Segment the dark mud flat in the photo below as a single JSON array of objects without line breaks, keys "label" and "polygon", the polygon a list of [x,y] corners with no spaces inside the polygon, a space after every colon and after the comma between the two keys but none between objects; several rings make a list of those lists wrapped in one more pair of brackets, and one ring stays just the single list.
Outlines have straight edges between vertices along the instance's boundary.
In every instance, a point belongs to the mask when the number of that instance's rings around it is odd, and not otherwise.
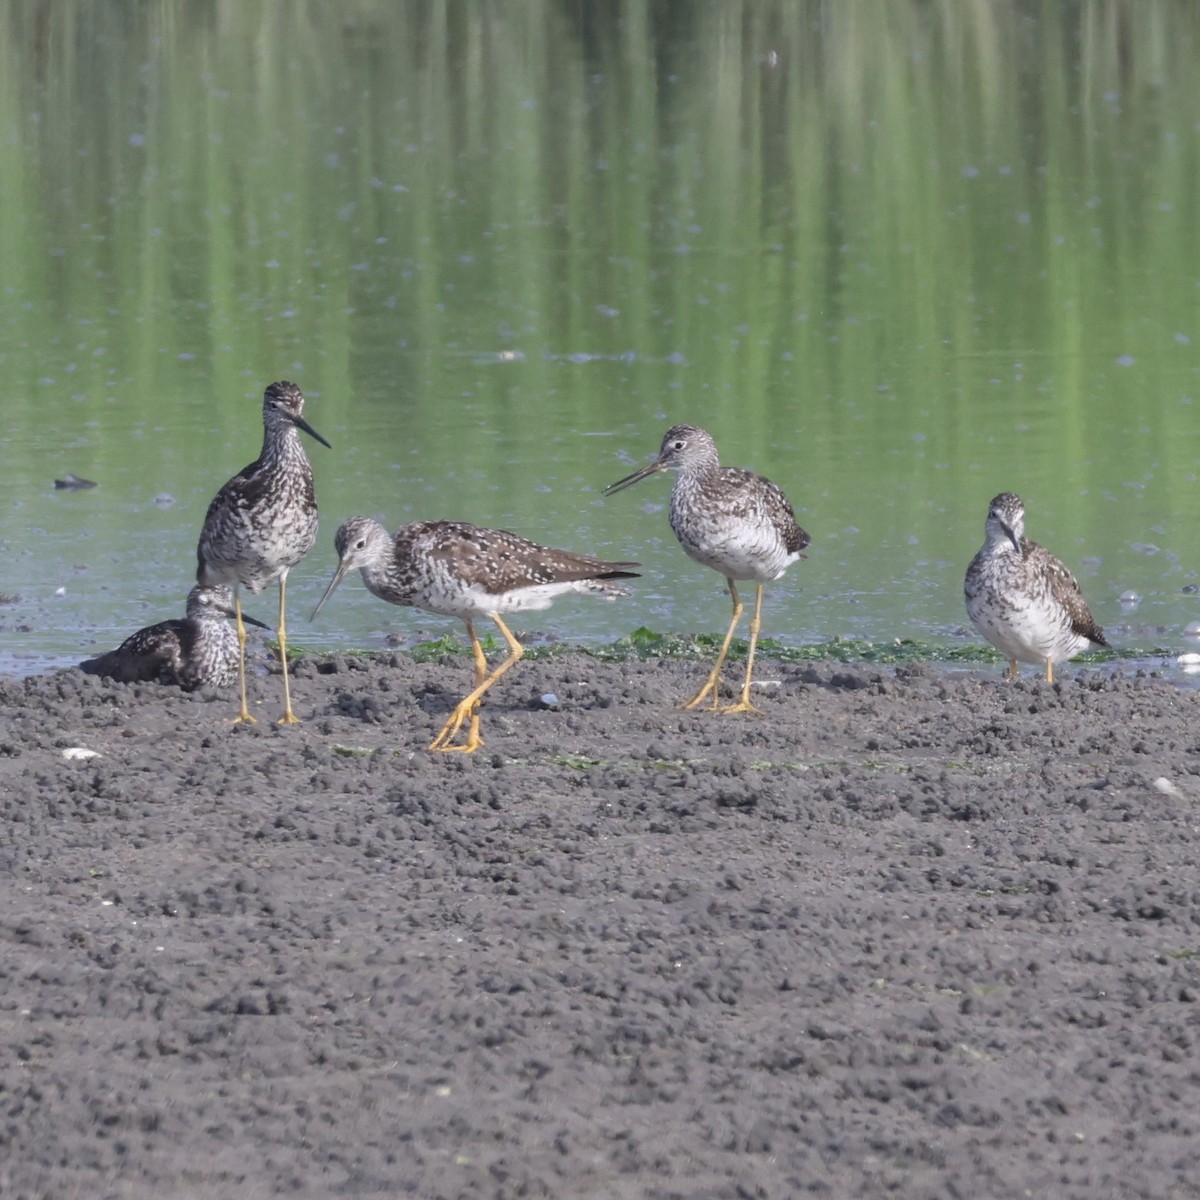
[{"label": "dark mud flat", "polygon": [[[0,1193],[5,1197],[796,1197],[1195,1197],[1200,1195],[1200,696],[1148,679],[1082,672],[1055,686],[925,670],[761,664],[763,717],[689,715],[672,706],[701,682],[700,662],[609,663],[574,654],[523,663],[496,689],[483,717],[487,747],[472,759],[424,751],[471,674],[468,661],[311,659],[296,668],[297,728],[231,728],[234,701],[65,674],[0,683],[3,904],[0,914]],[[263,717],[279,715],[279,678],[252,680]],[[99,752],[85,761],[62,756],[72,746]]]}]

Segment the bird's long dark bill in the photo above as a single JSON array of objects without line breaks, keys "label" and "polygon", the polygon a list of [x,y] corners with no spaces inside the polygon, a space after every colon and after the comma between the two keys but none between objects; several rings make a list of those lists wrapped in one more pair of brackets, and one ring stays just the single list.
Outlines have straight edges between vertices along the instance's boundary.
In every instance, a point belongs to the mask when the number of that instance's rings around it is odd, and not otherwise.
[{"label": "bird's long dark bill", "polygon": [[[267,630],[271,629],[270,625],[251,616],[243,612],[242,617],[243,624]],[[230,618],[236,618],[236,610],[233,608],[222,609],[223,614]]]},{"label": "bird's long dark bill", "polygon": [[298,416],[291,419],[294,425],[325,446],[332,449],[331,444],[323,437],[306,421],[301,417]]},{"label": "bird's long dark bill", "polygon": [[314,609],[310,617],[310,621],[315,620],[318,614],[329,598],[348,572],[348,568],[343,564],[340,564],[333,577],[324,594]]},{"label": "bird's long dark bill", "polygon": [[629,475],[606,487],[603,492],[603,496],[609,496],[637,483],[651,475],[663,469],[661,463],[656,459]]}]

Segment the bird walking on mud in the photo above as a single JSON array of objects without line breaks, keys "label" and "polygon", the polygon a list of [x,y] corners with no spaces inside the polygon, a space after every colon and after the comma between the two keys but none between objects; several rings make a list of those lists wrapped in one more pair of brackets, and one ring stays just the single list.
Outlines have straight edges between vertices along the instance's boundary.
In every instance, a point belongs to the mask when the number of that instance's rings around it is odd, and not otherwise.
[{"label": "bird walking on mud", "polygon": [[[235,617],[233,595],[228,587],[195,585],[189,592],[185,617],[163,621],[139,630],[127,638],[115,649],[80,663],[80,669],[87,673],[124,682],[157,682],[179,686],[188,692],[202,686],[226,687],[237,677],[239,648],[235,633],[227,619]],[[245,617],[246,622],[262,628],[267,626],[253,618]]]},{"label": "bird walking on mud", "polygon": [[299,388],[287,381],[278,381],[265,389],[262,411],[264,432],[261,456],[224,484],[209,506],[199,541],[197,580],[202,585],[228,584],[233,590],[239,657],[241,708],[236,720],[253,723],[255,719],[248,710],[245,671],[246,635],[240,601],[241,586],[256,594],[276,579],[279,584],[279,608],[277,630],[286,704],[280,724],[297,724],[291,703],[286,651],[286,580],[289,571],[310,551],[315,542],[318,520],[312,470],[298,435],[301,430],[327,447],[331,445],[302,418],[304,398]]},{"label": "bird walking on mud", "polygon": [[[471,753],[481,745],[479,709],[482,696],[523,657],[523,648],[502,619],[500,613],[544,609],[558,596],[570,592],[592,593],[611,600],[628,592],[610,581],[636,577],[635,562],[609,562],[585,555],[549,548],[510,532],[451,521],[424,521],[402,526],[392,535],[376,520],[357,515],[341,524],[334,541],[340,564],[312,615],[314,619],[343,578],[357,567],[368,590],[387,602],[462,619],[470,639],[475,669],[475,687],[458,703],[428,749]],[[490,616],[508,645],[509,655],[491,671],[475,630],[475,619]],[[469,724],[465,741],[454,741],[465,721]]]},{"label": "bird walking on mud", "polygon": [[[603,490],[608,497],[662,470],[678,471],[670,498],[670,524],[683,549],[694,560],[724,575],[733,605],[732,617],[715,663],[701,689],[681,707],[694,710],[710,695],[713,712],[758,712],[749,697],[765,584],[781,577],[789,565],[804,557],[802,552],[810,543],[809,535],[798,525],[792,508],[782,490],[768,479],[745,469],[721,467],[715,442],[705,430],[689,425],[676,425],[667,431],[656,459]],[[739,581],[756,583],[756,593],[745,676],[738,702],[719,708],[720,673],[744,609],[735,584]]]},{"label": "bird walking on mud", "polygon": [[1074,576],[1061,560],[1024,536],[1025,507],[1019,496],[1002,492],[991,501],[985,523],[985,542],[968,567],[964,585],[966,609],[975,630],[1008,659],[1007,680],[1017,679],[1019,662],[1044,665],[1046,683],[1054,683],[1054,664],[1080,654],[1090,643],[1109,648],[1105,634],[1093,616]]}]

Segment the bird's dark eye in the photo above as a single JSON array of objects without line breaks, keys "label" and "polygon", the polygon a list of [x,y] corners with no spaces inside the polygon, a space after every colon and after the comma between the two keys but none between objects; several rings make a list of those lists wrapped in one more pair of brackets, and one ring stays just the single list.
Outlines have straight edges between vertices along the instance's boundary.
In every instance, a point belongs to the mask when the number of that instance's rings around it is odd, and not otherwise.
[{"label": "bird's dark eye", "polygon": [[686,444],[684,440],[678,440],[674,442],[673,448],[677,450],[682,450]]},{"label": "bird's dark eye", "polygon": [[365,548],[365,538],[361,538],[355,543],[355,548],[360,549]]}]

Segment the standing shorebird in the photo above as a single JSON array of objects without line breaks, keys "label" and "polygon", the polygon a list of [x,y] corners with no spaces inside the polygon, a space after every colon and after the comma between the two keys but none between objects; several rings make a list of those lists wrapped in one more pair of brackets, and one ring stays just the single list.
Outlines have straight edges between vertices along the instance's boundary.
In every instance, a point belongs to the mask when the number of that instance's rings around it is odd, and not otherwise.
[{"label": "standing shorebird", "polygon": [[302,418],[304,398],[298,387],[286,380],[271,384],[264,393],[263,410],[264,438],[260,457],[228,481],[219,491],[209,506],[199,540],[197,580],[203,585],[224,584],[233,585],[239,660],[241,708],[236,721],[255,722],[248,709],[245,672],[246,635],[240,603],[240,586],[256,594],[277,578],[279,582],[278,642],[284,682],[285,710],[279,724],[292,724],[298,721],[292,710],[286,652],[285,590],[288,571],[310,551],[316,539],[318,519],[311,467],[298,435],[300,429],[327,447],[331,445]]},{"label": "standing shorebird", "polygon": [[[186,618],[168,620],[141,629],[128,637],[115,649],[79,664],[84,672],[124,682],[150,681],[178,685],[188,692],[202,686],[225,687],[237,679],[239,648],[235,633],[227,620],[236,616],[231,590],[224,585],[210,586],[195,585],[187,597]],[[266,629],[262,622],[245,616],[247,623]]]},{"label": "standing shorebird", "polygon": [[[343,578],[357,567],[369,591],[388,602],[462,619],[469,635],[475,667],[475,687],[459,702],[430,746],[431,750],[472,752],[483,744],[479,731],[480,698],[523,656],[523,648],[501,618],[500,613],[546,609],[558,595],[570,592],[592,593],[611,600],[628,592],[609,581],[637,577],[635,562],[608,562],[593,557],[545,547],[513,533],[452,521],[424,521],[401,526],[393,536],[375,519],[357,516],[342,523],[334,540],[340,563],[312,615],[314,619]],[[490,672],[473,623],[482,616],[491,617],[508,644],[509,655]],[[465,742],[452,741],[469,718],[469,728]]]},{"label": "standing shorebird", "polygon": [[749,699],[755,650],[761,626],[761,610],[765,583],[778,579],[810,543],[809,535],[800,527],[785,494],[768,479],[744,469],[721,467],[715,442],[704,429],[680,424],[666,431],[657,459],[604,489],[607,497],[663,469],[678,471],[670,496],[670,524],[683,549],[692,559],[721,573],[726,579],[734,611],[716,661],[701,689],[681,707],[695,709],[711,694],[713,711],[718,711],[720,672],[744,609],[736,587],[737,580],[756,583],[756,603],[751,625],[746,671],[739,701],[719,710],[726,712],[758,712]]},{"label": "standing shorebird", "polygon": [[1109,648],[1104,632],[1095,620],[1074,576],[1060,559],[1024,536],[1024,503],[1014,493],[1001,493],[991,501],[985,524],[985,542],[968,567],[964,585],[966,609],[975,630],[1009,659],[1005,679],[1016,680],[1019,662],[1044,665],[1047,683],[1054,683],[1053,665],[1075,656],[1092,643]]}]

